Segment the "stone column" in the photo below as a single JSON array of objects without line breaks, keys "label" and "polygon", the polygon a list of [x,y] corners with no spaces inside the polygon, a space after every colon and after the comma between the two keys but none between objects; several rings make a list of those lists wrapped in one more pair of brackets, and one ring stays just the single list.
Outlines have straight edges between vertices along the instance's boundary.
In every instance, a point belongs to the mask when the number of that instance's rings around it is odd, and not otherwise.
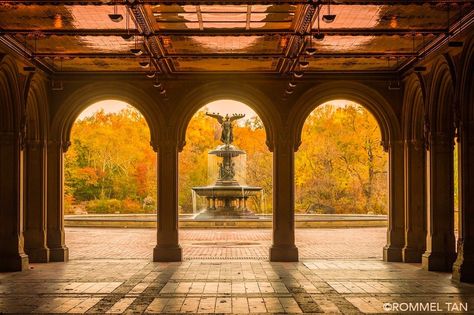
[{"label": "stone column", "polygon": [[426,232],[425,183],[425,147],[423,141],[411,140],[405,141],[405,160],[404,162],[405,176],[405,246],[403,249],[403,261],[409,263],[420,263],[422,256],[426,249]]},{"label": "stone column", "polygon": [[278,132],[279,137],[275,142],[273,153],[273,243],[270,249],[270,261],[298,261],[298,250],[295,244],[294,204],[295,195],[294,168],[294,145],[292,141],[287,138],[289,132]]},{"label": "stone column", "polygon": [[453,140],[451,135],[439,133],[431,135],[429,143],[429,147],[427,159],[427,227],[426,251],[423,255],[422,260],[423,269],[435,271],[451,271],[455,256],[454,216],[453,169]]},{"label": "stone column", "polygon": [[49,249],[47,246],[47,224],[46,220],[47,216],[47,172],[46,147],[44,141],[38,141],[28,140],[26,144],[25,153],[25,228],[24,234],[25,240],[25,252],[28,254],[30,262],[44,263],[49,261]]},{"label": "stone column", "polygon": [[23,223],[23,190],[22,179],[23,175],[22,160],[22,155],[20,143],[20,134],[17,132],[6,132],[0,131],[0,230],[0,271],[22,271],[28,269],[28,257],[24,252]]},{"label": "stone column", "polygon": [[386,148],[389,154],[389,181],[388,185],[389,189],[389,224],[387,232],[387,244],[384,248],[383,253],[383,257],[384,261],[395,262],[400,262],[403,260],[402,255],[402,250],[405,244],[405,229],[404,225],[405,221],[404,216],[404,175],[403,142],[398,140],[394,141],[391,141]]},{"label": "stone column", "polygon": [[48,185],[47,194],[47,203],[48,207],[47,216],[47,245],[50,250],[50,262],[64,262],[68,260],[69,256],[68,249],[65,244],[64,225],[64,209],[63,205],[64,191],[63,156],[68,147],[68,144],[64,144],[60,141],[48,141],[47,154]]},{"label": "stone column", "polygon": [[464,126],[460,136],[459,149],[459,161],[460,213],[459,236],[457,247],[457,258],[453,266],[453,279],[457,281],[468,282],[474,282],[474,121],[470,121]]},{"label": "stone column", "polygon": [[159,143],[157,156],[158,162],[158,202],[157,243],[153,253],[153,260],[167,262],[182,260],[182,249],[179,244],[178,229],[178,146],[176,142],[172,141],[164,141]]}]

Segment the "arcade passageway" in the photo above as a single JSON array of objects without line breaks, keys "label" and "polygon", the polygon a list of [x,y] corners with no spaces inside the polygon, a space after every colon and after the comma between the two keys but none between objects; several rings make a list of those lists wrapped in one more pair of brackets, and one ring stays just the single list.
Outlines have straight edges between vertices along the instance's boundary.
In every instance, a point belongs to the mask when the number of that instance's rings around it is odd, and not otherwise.
[{"label": "arcade passageway", "polygon": [[[143,0],[69,0],[65,2],[44,0],[0,1],[0,272],[0,312],[120,312],[124,311],[177,312],[306,312],[341,311],[380,312],[384,302],[468,302],[473,309],[474,266],[474,1],[441,0],[341,0],[299,1],[236,0],[232,2],[213,0],[187,2]],[[271,203],[272,219],[267,260],[237,261],[205,261],[185,260],[179,218],[179,155],[186,147],[186,132],[193,115],[202,107],[217,100],[230,100],[246,104],[260,117],[265,136],[260,142],[271,157]],[[347,100],[361,105],[372,115],[380,129],[381,144],[386,160],[388,225],[376,260],[332,260],[320,257],[304,260],[305,250],[295,231],[295,157],[302,144],[303,126],[316,107],[332,100]],[[64,218],[65,175],[63,159],[71,144],[71,129],[82,110],[105,99],[125,102],[140,111],[149,129],[149,141],[157,168],[153,188],[156,204],[156,227],[147,258],[75,260],[65,235]],[[314,245],[328,246],[329,240],[317,239]],[[460,209],[455,213],[455,199]]]}]

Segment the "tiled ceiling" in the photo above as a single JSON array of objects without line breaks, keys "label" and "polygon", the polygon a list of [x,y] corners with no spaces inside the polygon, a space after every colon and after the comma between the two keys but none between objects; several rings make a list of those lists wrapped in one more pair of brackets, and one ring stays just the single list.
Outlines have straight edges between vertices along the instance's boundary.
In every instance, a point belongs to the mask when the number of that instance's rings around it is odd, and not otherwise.
[{"label": "tiled ceiling", "polygon": [[[445,37],[448,29],[456,27],[459,20],[470,21],[474,15],[472,1],[446,4],[438,1],[396,0],[390,2],[363,0],[340,0],[328,6],[328,0],[313,6],[304,1],[285,2],[251,1],[233,1],[231,5],[223,5],[216,1],[196,1],[191,5],[172,4],[172,0],[165,5],[155,1],[142,0],[129,7],[124,0],[68,0],[66,5],[58,5],[59,1],[38,0],[34,1],[0,1],[0,34],[3,42],[7,42],[43,64],[52,71],[75,72],[130,72],[151,71],[170,73],[216,72],[288,73],[298,69],[298,61],[307,60],[310,65],[304,70],[309,72],[332,71],[393,71],[418,58],[435,42]],[[321,18],[328,13],[337,15],[333,23],[325,23]],[[123,18],[120,22],[114,22],[110,19],[109,14],[121,14]],[[140,68],[139,61],[152,60],[151,68]],[[316,53],[310,57],[305,54],[307,47],[315,47]],[[135,48],[142,48],[143,54],[137,57],[130,51]],[[324,39],[320,41],[313,38],[316,33],[325,34]]]}]

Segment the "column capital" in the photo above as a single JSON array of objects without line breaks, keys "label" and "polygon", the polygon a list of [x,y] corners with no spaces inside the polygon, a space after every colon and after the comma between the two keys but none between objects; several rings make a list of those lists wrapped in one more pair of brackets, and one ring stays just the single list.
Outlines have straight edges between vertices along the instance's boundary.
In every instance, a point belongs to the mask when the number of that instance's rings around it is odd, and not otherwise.
[{"label": "column capital", "polygon": [[9,145],[16,143],[19,139],[20,136],[19,133],[11,131],[0,131],[0,144]]},{"label": "column capital", "polygon": [[389,150],[397,146],[403,147],[404,141],[402,140],[382,140],[380,144],[381,144],[385,152],[389,152]]},{"label": "column capital", "polygon": [[46,145],[46,142],[43,140],[30,139],[26,139],[25,142],[26,148],[34,150],[39,150],[43,149]]},{"label": "column capital", "polygon": [[[155,151],[158,152],[165,152],[177,150],[180,151],[180,146],[177,140],[173,139],[165,139],[163,140],[159,140],[154,147]],[[184,143],[183,146],[184,148]]]},{"label": "column capital", "polygon": [[273,146],[269,146],[269,148],[271,147],[275,150],[293,150],[293,153],[297,151],[301,143],[301,141],[297,142],[297,141],[293,136],[290,131],[290,127],[283,127],[277,134],[275,138],[274,136],[273,142]]},{"label": "column capital", "polygon": [[405,145],[413,148],[418,151],[423,150],[425,149],[426,145],[424,139],[408,139],[404,141]]},{"label": "column capital", "polygon": [[64,153],[66,153],[69,148],[71,144],[71,142],[69,141],[53,140],[51,139],[47,141],[48,148],[49,147],[51,147],[60,150]]},{"label": "column capital", "polygon": [[434,133],[430,133],[428,140],[427,138],[428,148],[429,150],[444,151],[442,152],[448,151],[452,151],[454,147],[455,142],[453,141],[455,140],[453,135],[443,132],[438,132]]}]

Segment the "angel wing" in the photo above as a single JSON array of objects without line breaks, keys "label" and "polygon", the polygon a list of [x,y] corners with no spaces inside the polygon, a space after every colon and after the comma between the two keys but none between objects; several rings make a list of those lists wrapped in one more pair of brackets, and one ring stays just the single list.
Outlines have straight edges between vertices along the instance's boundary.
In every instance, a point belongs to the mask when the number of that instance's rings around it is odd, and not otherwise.
[{"label": "angel wing", "polygon": [[214,118],[221,124],[223,123],[223,116],[219,114],[206,112],[206,115]]},{"label": "angel wing", "polygon": [[246,114],[234,114],[230,117],[230,121],[232,121],[240,119],[246,116],[244,115]]}]

